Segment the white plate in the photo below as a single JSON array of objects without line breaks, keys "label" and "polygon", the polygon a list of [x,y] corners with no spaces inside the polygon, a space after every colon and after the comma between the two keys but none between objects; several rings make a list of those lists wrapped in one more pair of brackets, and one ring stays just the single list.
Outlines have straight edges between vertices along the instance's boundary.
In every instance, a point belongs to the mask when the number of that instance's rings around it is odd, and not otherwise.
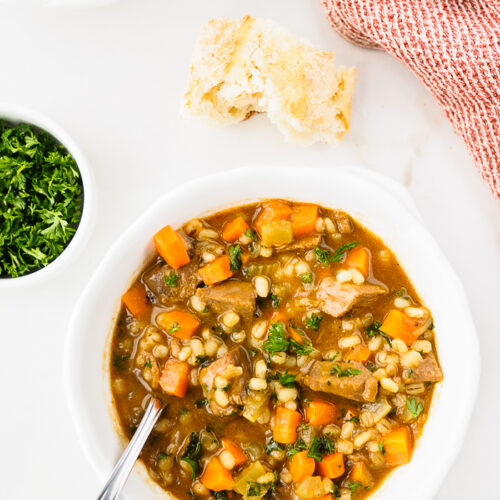
[{"label": "white plate", "polygon": [[[391,180],[358,168],[315,169],[262,166],[253,166],[200,178],[172,190],[157,202],[129,228],[110,250],[82,294],[72,316],[64,361],[65,383],[68,401],[82,446],[103,483],[124,447],[116,427],[109,383],[109,340],[120,303],[120,297],[153,250],[152,235],[167,224],[177,227],[194,217],[261,198],[287,198],[344,210],[377,235],[393,250],[425,304],[431,309],[436,327],[437,346],[445,380],[437,386],[427,422],[410,464],[398,468],[370,498],[389,500],[424,500],[432,498],[460,449],[475,400],[479,378],[480,362],[477,338],[464,291],[461,284],[434,240],[424,227],[406,190]],[[127,499],[167,498],[166,494],[149,480],[142,463],[138,463],[125,489]]]}]

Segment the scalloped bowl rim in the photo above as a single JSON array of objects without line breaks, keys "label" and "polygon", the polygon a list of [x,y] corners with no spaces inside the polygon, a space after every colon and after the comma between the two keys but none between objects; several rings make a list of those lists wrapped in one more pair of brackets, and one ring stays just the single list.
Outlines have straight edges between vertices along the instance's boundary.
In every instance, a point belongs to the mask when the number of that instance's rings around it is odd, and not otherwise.
[{"label": "scalloped bowl rim", "polygon": [[[316,203],[329,207],[342,209],[380,237],[394,252],[423,300],[431,309],[436,325],[436,341],[445,380],[437,385],[426,425],[416,447],[410,464],[397,468],[385,482],[371,495],[371,499],[398,500],[404,490],[406,500],[430,500],[435,494],[460,450],[476,398],[480,369],[479,344],[463,287],[432,236],[424,227],[408,191],[393,180],[361,168],[348,166],[329,169],[293,167],[251,166],[214,174],[195,179],[171,190],[150,207],[112,246],[82,293],[71,318],[64,359],[64,380],[67,399],[80,442],[88,458],[102,481],[106,479],[125,444],[123,436],[116,422],[116,413],[112,404],[109,379],[109,343],[113,325],[120,306],[120,296],[152,253],[151,236],[167,223],[177,227],[189,219],[243,203],[272,197]],[[124,498],[173,498],[149,479],[143,463],[138,462],[124,490]],[[463,359],[468,361],[468,377],[463,377]]]}]

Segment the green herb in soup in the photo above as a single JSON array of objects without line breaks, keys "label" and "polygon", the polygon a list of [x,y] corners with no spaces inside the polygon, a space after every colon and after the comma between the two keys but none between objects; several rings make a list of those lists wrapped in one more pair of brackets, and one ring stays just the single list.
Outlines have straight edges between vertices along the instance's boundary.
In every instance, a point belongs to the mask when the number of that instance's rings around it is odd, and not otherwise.
[{"label": "green herb in soup", "polygon": [[74,236],[82,215],[83,195],[82,184],[79,171],[75,162],[64,146],[59,143],[49,134],[26,124],[13,125],[0,120],[0,277],[18,277],[35,271],[49,264],[62,252]]},{"label": "green herb in soup", "polygon": [[123,305],[112,340],[111,381],[114,400],[123,430],[130,437],[140,420],[149,394],[155,394],[169,403],[141,455],[152,478],[178,498],[253,499],[364,499],[374,492],[394,467],[408,463],[427,417],[435,383],[443,379],[435,348],[432,318],[389,249],[375,236],[345,213],[313,205],[271,200],[190,221],[177,231],[167,226],[153,237],[159,254],[144,268],[136,282],[122,297]]}]

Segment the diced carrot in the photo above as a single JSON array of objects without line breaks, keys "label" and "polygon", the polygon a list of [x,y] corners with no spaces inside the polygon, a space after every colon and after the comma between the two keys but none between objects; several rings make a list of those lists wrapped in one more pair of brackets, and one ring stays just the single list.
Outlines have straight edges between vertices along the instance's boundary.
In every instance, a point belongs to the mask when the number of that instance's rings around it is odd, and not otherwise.
[{"label": "diced carrot", "polygon": [[291,217],[293,232],[295,237],[307,235],[315,231],[315,227],[318,214],[318,207],[315,205],[298,205],[293,207],[293,212]]},{"label": "diced carrot", "polygon": [[385,318],[380,328],[382,332],[393,338],[403,340],[409,347],[419,336],[414,333],[420,325],[419,319],[411,318],[398,309],[392,309]]},{"label": "diced carrot", "polygon": [[327,495],[322,495],[324,496],[314,498],[314,500],[333,500],[333,496],[330,494],[325,494]]},{"label": "diced carrot", "polygon": [[302,333],[302,335],[295,329],[291,327],[288,328],[288,329],[290,337],[298,343],[302,345],[304,345],[307,341],[306,337]]},{"label": "diced carrot", "polygon": [[279,311],[274,311],[272,315],[271,316],[270,321],[271,323],[282,322],[285,326],[288,320],[288,315],[282,311],[278,310]]},{"label": "diced carrot", "polygon": [[232,441],[222,437],[221,442],[223,449],[227,451],[231,454],[235,461],[235,465],[236,467],[246,462],[247,458],[243,452],[240,446]]},{"label": "diced carrot", "polygon": [[129,290],[122,295],[122,302],[132,315],[140,319],[146,319],[150,315],[152,308],[151,304],[149,303],[147,299],[145,286],[141,282],[136,282]]},{"label": "diced carrot", "polygon": [[313,475],[315,471],[315,462],[314,458],[308,457],[307,458],[308,450],[304,450],[294,454],[289,464],[289,471],[294,482],[299,483],[308,477]]},{"label": "diced carrot", "polygon": [[321,476],[334,479],[342,475],[345,471],[343,453],[334,453],[329,455],[324,456],[322,460],[317,465],[318,471],[321,475]]},{"label": "diced carrot", "polygon": [[396,466],[406,464],[410,462],[413,449],[413,441],[411,433],[407,425],[396,429],[387,434],[383,438],[383,443],[384,455],[387,465]]},{"label": "diced carrot", "polygon": [[229,242],[233,242],[239,239],[246,231],[249,227],[247,223],[243,217],[239,216],[233,220],[227,223],[224,227],[222,234],[223,239]]},{"label": "diced carrot", "polygon": [[184,239],[168,225],[155,234],[153,239],[156,248],[158,252],[172,268],[176,269],[190,262],[190,259],[187,250],[187,245]]},{"label": "diced carrot", "polygon": [[187,363],[175,360],[170,360],[165,363],[160,376],[159,383],[162,389],[168,394],[180,397],[184,397],[188,388],[188,375],[190,368]]},{"label": "diced carrot", "polygon": [[234,274],[230,267],[230,256],[224,255],[207,264],[198,270],[199,274],[206,285],[212,285],[220,282],[225,280],[229,278]]},{"label": "diced carrot", "polygon": [[270,222],[278,220],[287,220],[291,217],[292,213],[292,208],[288,205],[282,202],[275,202],[266,203],[262,208],[254,223],[254,225],[258,232],[262,235],[262,227],[269,224]]},{"label": "diced carrot", "polygon": [[337,409],[335,405],[326,401],[319,400],[315,400],[307,403],[305,411],[306,415],[306,420],[312,425],[326,425],[332,423],[336,421]]},{"label": "diced carrot", "polygon": [[297,411],[286,408],[282,406],[277,406],[274,423],[273,438],[277,443],[287,444],[294,443],[297,439],[297,431],[296,429],[302,418],[301,414]]},{"label": "diced carrot", "polygon": [[188,339],[193,336],[200,324],[200,321],[194,316],[186,312],[179,310],[172,310],[172,311],[160,313],[156,318],[156,321],[158,325],[172,335],[180,339]]},{"label": "diced carrot", "polygon": [[369,358],[371,354],[370,350],[367,346],[363,345],[359,345],[350,349],[344,356],[344,360],[349,361],[366,362]]},{"label": "diced carrot", "polygon": [[370,471],[364,462],[357,462],[353,464],[351,471],[350,478],[352,482],[358,482],[365,487],[370,488],[373,484],[373,477]]},{"label": "diced carrot", "polygon": [[224,467],[222,465],[218,457],[212,457],[206,466],[204,471],[200,479],[203,485],[210,490],[215,491],[229,490],[233,488],[235,484],[230,471]]},{"label": "diced carrot", "polygon": [[345,265],[350,268],[353,268],[357,270],[362,273],[365,278],[368,276],[369,271],[370,255],[367,249],[363,247],[356,247],[351,250],[348,253],[345,261]]}]

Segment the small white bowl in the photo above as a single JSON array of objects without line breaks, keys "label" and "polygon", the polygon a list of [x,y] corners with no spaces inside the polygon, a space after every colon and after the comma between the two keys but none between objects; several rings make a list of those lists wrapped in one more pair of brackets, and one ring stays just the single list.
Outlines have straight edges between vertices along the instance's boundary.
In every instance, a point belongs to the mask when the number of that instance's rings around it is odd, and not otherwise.
[{"label": "small white bowl", "polygon": [[[103,482],[110,472],[124,446],[117,424],[109,384],[109,341],[120,304],[120,296],[153,251],[152,235],[166,224],[177,226],[194,217],[262,198],[287,198],[345,210],[366,227],[382,238],[395,253],[424,302],[432,312],[436,327],[437,348],[444,374],[444,381],[437,385],[428,419],[410,464],[397,468],[370,498],[374,500],[431,500],[460,449],[474,404],[479,379],[480,359],[476,334],[462,286],[434,240],[424,227],[406,190],[390,179],[354,167],[324,169],[262,166],[244,168],[200,178],[174,189],[158,201],[128,229],[109,251],[81,296],[71,319],[64,361],[64,379],[68,401],[81,443],[89,459]],[[126,497],[132,499],[168,498],[164,491],[148,479],[143,464],[138,463],[125,488]]]},{"label": "small white bowl", "polygon": [[13,278],[0,278],[0,290],[11,289],[33,285],[45,280],[59,272],[70,260],[74,258],[85,245],[94,222],[96,205],[93,175],[83,154],[71,137],[56,123],[49,118],[36,111],[27,109],[21,106],[4,103],[0,103],[0,118],[16,124],[25,123],[33,125],[49,133],[63,145],[75,160],[80,173],[83,187],[83,209],[79,225],[73,237],[62,253],[46,266],[29,274]]}]

